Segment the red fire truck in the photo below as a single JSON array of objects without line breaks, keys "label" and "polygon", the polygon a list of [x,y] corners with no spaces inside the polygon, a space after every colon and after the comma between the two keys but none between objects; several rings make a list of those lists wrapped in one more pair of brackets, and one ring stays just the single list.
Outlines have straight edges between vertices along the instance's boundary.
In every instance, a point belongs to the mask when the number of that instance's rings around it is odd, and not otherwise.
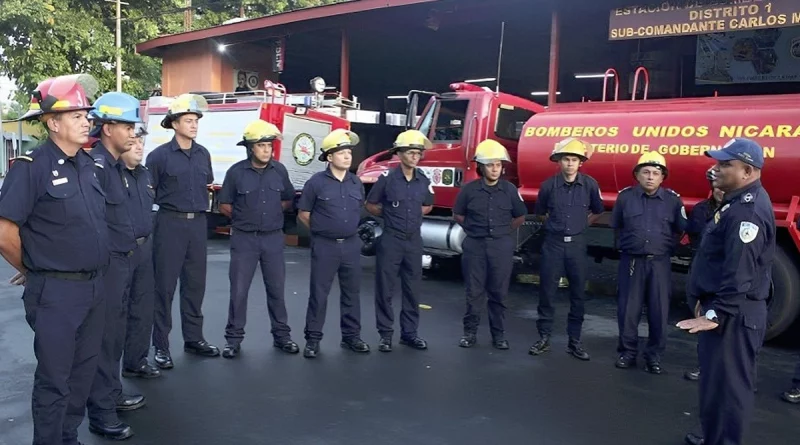
[{"label": "red fire truck", "polygon": [[[599,181],[607,212],[593,230],[596,234],[609,235],[608,218],[619,190],[633,184],[632,169],[640,155],[647,151],[657,151],[666,157],[671,173],[665,185],[680,193],[688,211],[709,195],[709,186],[704,173],[713,163],[703,152],[719,148],[732,138],[740,136],[752,138],[764,147],[766,164],[763,182],[773,201],[778,229],[778,246],[773,273],[773,295],[769,309],[768,338],[773,338],[786,330],[797,318],[800,311],[800,233],[797,226],[800,187],[793,185],[792,174],[800,153],[795,145],[800,135],[800,95],[785,95],[646,100],[646,96],[631,100],[560,104],[546,109],[536,103],[467,83],[454,83],[448,93],[433,94],[415,127],[432,139],[435,147],[426,153],[420,165],[435,187],[435,208],[422,224],[425,253],[433,259],[459,256],[465,233],[452,219],[452,208],[460,186],[477,178],[472,159],[476,145],[484,139],[494,139],[506,146],[514,162],[507,170],[506,177],[517,185],[531,211],[536,200],[539,184],[559,170],[548,159],[556,142],[569,136],[583,138],[593,145],[593,156],[581,169]],[[367,186],[400,161],[384,151],[365,160],[358,168],[358,174]],[[517,233],[517,259],[525,265],[537,251],[539,225],[530,220]],[[365,254],[371,254],[374,240],[380,233],[379,221],[365,216],[361,229]],[[604,258],[619,258],[613,247],[613,236],[591,237],[606,239],[590,247],[588,253],[600,261]],[[686,272],[691,252],[685,248],[672,260],[676,270]],[[409,96],[408,122],[413,122],[420,93],[412,92]]]}]

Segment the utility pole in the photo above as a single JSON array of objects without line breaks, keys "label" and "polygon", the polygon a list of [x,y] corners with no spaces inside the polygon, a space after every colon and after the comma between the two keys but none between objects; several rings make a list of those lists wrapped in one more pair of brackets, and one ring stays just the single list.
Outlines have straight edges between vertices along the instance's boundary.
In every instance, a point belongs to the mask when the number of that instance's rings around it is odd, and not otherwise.
[{"label": "utility pole", "polygon": [[122,76],[121,53],[121,5],[129,5],[129,3],[118,0],[104,0],[107,2],[114,2],[116,5],[116,92],[122,92]]},{"label": "utility pole", "polygon": [[192,0],[186,0],[186,6],[184,14],[184,31],[191,31],[193,14],[192,7]]}]

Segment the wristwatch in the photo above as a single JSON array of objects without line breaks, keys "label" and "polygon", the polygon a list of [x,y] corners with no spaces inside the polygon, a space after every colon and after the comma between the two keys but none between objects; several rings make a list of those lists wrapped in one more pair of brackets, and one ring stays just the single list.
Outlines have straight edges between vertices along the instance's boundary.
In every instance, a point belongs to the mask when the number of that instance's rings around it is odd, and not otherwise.
[{"label": "wristwatch", "polygon": [[705,315],[706,319],[715,323],[719,324],[719,320],[715,311],[712,309],[713,310],[708,310]]}]

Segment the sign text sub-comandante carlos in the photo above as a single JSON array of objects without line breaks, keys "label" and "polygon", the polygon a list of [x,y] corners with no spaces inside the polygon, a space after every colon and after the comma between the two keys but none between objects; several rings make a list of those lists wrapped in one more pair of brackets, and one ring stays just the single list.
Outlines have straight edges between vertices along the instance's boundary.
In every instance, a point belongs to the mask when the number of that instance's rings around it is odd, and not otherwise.
[{"label": "sign text sub-comandante carlos", "polygon": [[609,26],[609,40],[621,40],[702,34],[796,26],[800,26],[800,1],[796,0],[682,0],[680,1],[665,1],[648,5],[617,8],[611,11]]}]

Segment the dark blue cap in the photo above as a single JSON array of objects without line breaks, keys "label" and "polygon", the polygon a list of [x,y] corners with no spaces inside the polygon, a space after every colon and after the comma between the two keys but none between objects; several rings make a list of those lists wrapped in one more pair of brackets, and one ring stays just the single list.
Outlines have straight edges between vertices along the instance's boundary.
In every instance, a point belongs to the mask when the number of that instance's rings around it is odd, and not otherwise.
[{"label": "dark blue cap", "polygon": [[745,138],[734,138],[729,141],[722,149],[705,151],[705,155],[719,161],[725,161],[738,160],[759,169],[763,168],[764,163],[763,150],[759,144],[752,140]]}]

